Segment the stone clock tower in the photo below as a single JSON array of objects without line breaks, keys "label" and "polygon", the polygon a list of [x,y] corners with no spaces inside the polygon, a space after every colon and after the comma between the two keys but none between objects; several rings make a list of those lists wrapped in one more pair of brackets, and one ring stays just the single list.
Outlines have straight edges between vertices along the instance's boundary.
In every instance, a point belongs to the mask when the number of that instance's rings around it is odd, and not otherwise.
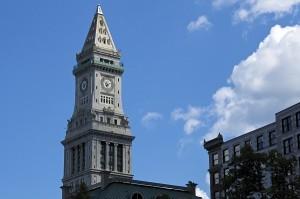
[{"label": "stone clock tower", "polygon": [[76,55],[77,63],[73,70],[75,78],[75,105],[73,114],[71,118],[68,122],[68,126],[65,138],[62,142],[64,146],[64,158],[63,195],[64,199],[68,193],[73,193],[82,181],[89,187],[93,187],[94,184],[104,184],[106,180],[114,178],[132,179],[132,168],[131,149],[133,138],[128,124],[128,120],[123,111],[122,100],[122,76],[124,69],[120,59],[120,54],[115,45],[108,26],[100,6],[98,6],[83,47],[80,53]]}]

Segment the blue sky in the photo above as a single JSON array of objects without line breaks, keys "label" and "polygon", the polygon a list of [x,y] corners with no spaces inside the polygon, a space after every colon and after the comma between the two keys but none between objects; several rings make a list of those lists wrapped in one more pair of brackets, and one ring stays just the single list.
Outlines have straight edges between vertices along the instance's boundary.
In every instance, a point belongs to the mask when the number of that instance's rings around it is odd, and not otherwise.
[{"label": "blue sky", "polygon": [[[199,188],[209,194],[209,186],[206,181],[208,162],[207,154],[200,143],[204,138],[209,139],[221,131],[227,139],[246,132],[274,120],[274,113],[292,104],[300,101],[299,74],[300,33],[298,7],[300,0],[283,1],[279,0],[262,1],[236,0],[195,0],[109,1],[103,0],[101,3],[117,47],[121,50],[125,69],[123,84],[123,98],[125,111],[129,117],[132,130],[136,138],[134,142],[133,154],[134,174],[136,179],[182,185],[191,180],[199,184]],[[31,0],[27,1],[2,1],[0,9],[0,75],[0,84],[1,96],[0,101],[1,165],[0,195],[4,198],[52,199],[60,197],[60,189],[63,167],[63,148],[60,142],[64,138],[67,120],[72,114],[74,103],[74,78],[71,71],[76,62],[75,55],[81,49],[97,5],[100,1],[63,1],[59,0],[45,1]]]}]

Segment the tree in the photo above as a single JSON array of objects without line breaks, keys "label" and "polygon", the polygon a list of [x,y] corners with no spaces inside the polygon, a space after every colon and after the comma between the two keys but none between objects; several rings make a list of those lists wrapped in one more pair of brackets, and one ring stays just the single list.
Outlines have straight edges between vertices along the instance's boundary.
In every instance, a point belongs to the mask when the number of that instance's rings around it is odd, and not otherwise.
[{"label": "tree", "polygon": [[76,194],[71,197],[71,199],[90,199],[90,195],[89,195],[87,187],[85,183],[81,183],[79,189],[79,190]]},{"label": "tree", "polygon": [[264,176],[263,171],[265,167],[266,155],[262,153],[254,153],[253,149],[247,145],[242,148],[240,156],[234,157],[233,158],[230,165],[229,175],[225,176],[223,184],[226,194],[229,198],[242,199],[262,198],[266,198],[266,191],[263,184],[263,180]]},{"label": "tree", "polygon": [[276,151],[271,151],[268,155],[267,161],[267,165],[266,170],[270,173],[272,185],[271,186],[268,190],[268,196],[272,199],[293,199],[298,198],[300,197],[299,192],[299,185],[300,185],[299,181],[299,177],[295,176],[294,174],[296,165],[296,161],[295,158],[292,158],[288,159],[282,156],[282,154],[281,154]]}]

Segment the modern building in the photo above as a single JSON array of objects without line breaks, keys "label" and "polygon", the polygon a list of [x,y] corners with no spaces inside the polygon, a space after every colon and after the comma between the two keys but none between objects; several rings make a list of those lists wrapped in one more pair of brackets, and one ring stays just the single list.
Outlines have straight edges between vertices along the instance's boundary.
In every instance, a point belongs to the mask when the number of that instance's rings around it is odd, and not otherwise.
[{"label": "modern building", "polygon": [[[268,152],[272,150],[275,150],[281,153],[286,157],[296,156],[300,163],[300,102],[275,114],[275,122],[274,122],[238,137],[225,141],[223,140],[223,136],[220,134],[214,139],[204,142],[204,148],[208,151],[209,159],[210,187],[211,199],[223,198],[224,192],[222,189],[221,182],[228,170],[228,164],[233,156],[238,156],[242,147],[245,145],[250,145],[256,152]],[[265,182],[267,185],[272,182]],[[299,175],[299,168],[297,172]]]},{"label": "modern building", "polygon": [[130,198],[135,199],[158,198],[163,195],[167,195],[172,198],[189,199],[197,198],[195,195],[195,183],[190,183],[184,187],[133,180],[132,165],[132,142],[134,139],[129,126],[129,121],[123,111],[122,94],[122,75],[124,71],[124,66],[120,60],[121,56],[115,44],[104,15],[100,6],[98,5],[87,36],[82,49],[80,53],[76,55],[77,64],[73,69],[73,73],[75,77],[75,105],[73,114],[68,123],[65,139],[62,142],[64,149],[64,170],[62,192],[62,198],[66,199],[76,191],[82,182],[86,184],[91,193],[93,198]]}]

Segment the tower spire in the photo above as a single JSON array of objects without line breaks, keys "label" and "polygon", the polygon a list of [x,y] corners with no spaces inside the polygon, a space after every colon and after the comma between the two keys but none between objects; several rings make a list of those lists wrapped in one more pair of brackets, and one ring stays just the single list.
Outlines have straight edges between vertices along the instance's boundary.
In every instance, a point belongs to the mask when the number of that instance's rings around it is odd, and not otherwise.
[{"label": "tower spire", "polygon": [[111,34],[102,9],[101,5],[97,5],[96,13],[95,14],[92,22],[82,50],[82,52],[87,51],[93,47],[95,47],[99,49],[99,50],[103,50],[115,53],[118,52],[118,51],[115,45]]},{"label": "tower spire", "polygon": [[97,7],[97,13],[103,15],[103,12],[100,4],[98,4]]}]

